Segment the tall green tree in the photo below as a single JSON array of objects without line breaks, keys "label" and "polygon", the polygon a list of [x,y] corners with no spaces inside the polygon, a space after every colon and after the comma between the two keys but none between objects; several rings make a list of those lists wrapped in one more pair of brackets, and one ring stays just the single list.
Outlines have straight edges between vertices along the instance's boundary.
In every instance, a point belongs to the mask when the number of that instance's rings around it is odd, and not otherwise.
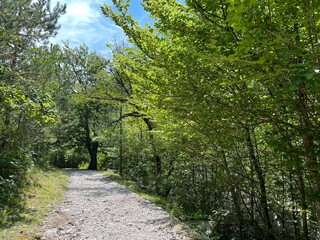
[{"label": "tall green tree", "polygon": [[71,148],[78,146],[82,146],[86,148],[90,158],[89,170],[97,170],[98,166],[97,156],[100,143],[99,138],[103,131],[102,126],[107,126],[108,122],[108,111],[112,109],[107,103],[100,102],[96,97],[100,91],[99,88],[102,84],[104,73],[108,65],[108,60],[100,56],[96,53],[89,53],[88,46],[82,45],[77,48],[73,49],[68,46],[64,46],[63,53],[62,69],[66,74],[60,79],[61,93],[56,94],[61,97],[57,98],[61,124],[60,124],[57,138],[57,144],[69,146]]},{"label": "tall green tree", "polygon": [[[103,13],[114,20],[127,34],[134,47],[126,50],[124,54],[115,58],[121,68],[118,69],[131,80],[133,88],[132,101],[148,107],[144,110],[150,115],[159,116],[159,120],[176,118],[179,126],[185,124],[199,133],[199,145],[193,144],[199,153],[184,159],[190,164],[186,173],[203,186],[202,195],[194,198],[207,200],[209,196],[216,196],[226,205],[221,204],[227,212],[230,194],[234,213],[237,220],[236,233],[232,231],[228,234],[222,230],[228,226],[215,226],[220,237],[235,236],[240,239],[270,239],[291,237],[316,240],[318,231],[313,229],[319,220],[319,165],[318,148],[319,117],[318,94],[319,84],[318,63],[319,51],[317,47],[319,27],[319,11],[317,1],[302,1],[296,2],[280,1],[225,1],[189,0],[184,4],[174,0],[146,0],[142,3],[154,20],[154,27],[147,26],[143,27],[128,14],[129,1],[112,1],[118,12],[113,11],[110,6],[102,6]],[[228,189],[217,196],[212,188],[218,187],[223,190],[225,180]],[[198,205],[201,211],[221,221],[218,216],[207,212]],[[218,211],[213,202],[209,211]],[[276,195],[281,192],[283,199],[279,202]],[[177,178],[183,176],[181,172],[175,170]],[[170,128],[164,127],[166,135]],[[226,179],[220,179],[223,172]],[[182,133],[176,138],[183,139]],[[188,151],[182,151],[185,157]],[[194,188],[199,189],[195,183]]]},{"label": "tall green tree", "polygon": [[[26,178],[27,172],[33,164],[31,160],[33,151],[39,136],[45,124],[52,121],[53,113],[51,110],[52,100],[50,96],[42,86],[44,76],[51,78],[50,72],[40,68],[40,71],[33,71],[40,66],[34,58],[38,53],[46,51],[36,45],[44,42],[50,37],[55,35],[59,27],[57,23],[58,18],[65,12],[65,6],[58,4],[53,8],[50,7],[50,1],[9,1],[5,0],[0,2],[0,100],[0,145],[1,149],[0,158],[0,214],[1,224],[7,221],[12,213],[19,213],[21,207],[22,191],[26,183]],[[30,66],[34,64],[38,64],[37,66]]]}]

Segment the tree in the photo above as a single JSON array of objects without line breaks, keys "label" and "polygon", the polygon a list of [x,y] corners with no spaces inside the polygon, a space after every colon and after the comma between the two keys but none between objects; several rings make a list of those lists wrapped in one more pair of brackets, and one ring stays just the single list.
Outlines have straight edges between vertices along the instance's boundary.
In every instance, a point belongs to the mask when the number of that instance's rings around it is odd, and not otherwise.
[{"label": "tree", "polygon": [[[114,103],[120,103],[120,118],[114,122],[120,122],[120,158],[119,169],[121,176],[123,173],[123,148],[123,140],[122,142],[123,134],[123,119],[130,117],[138,118],[142,119],[145,125],[147,130],[151,149],[152,153],[153,171],[152,170],[154,177],[153,182],[154,182],[153,186],[155,193],[161,193],[159,188],[162,169],[162,165],[161,158],[157,149],[155,142],[155,138],[153,132],[156,127],[153,117],[148,112],[148,106],[139,102],[136,102],[133,97],[136,93],[132,85],[130,76],[127,75],[122,69],[122,68],[127,66],[122,65],[121,62],[117,61],[117,57],[115,57],[110,69],[109,70],[110,78],[110,82],[114,87],[106,91],[108,93],[103,97]],[[126,57],[126,53],[125,52],[126,48],[124,47],[117,46],[113,51],[114,56],[118,56],[119,58]],[[123,113],[123,107],[124,103],[126,106],[127,113]]]},{"label": "tree", "polygon": [[0,3],[0,76],[0,144],[1,148],[0,159],[1,170],[0,171],[0,210],[1,208],[0,225],[9,220],[11,215],[18,214],[23,206],[23,197],[22,192],[26,184],[27,173],[33,164],[32,160],[32,154],[36,140],[46,123],[52,122],[53,114],[50,108],[52,100],[49,94],[46,94],[39,81],[41,76],[53,76],[44,70],[40,72],[34,72],[31,66],[37,62],[32,60],[36,52],[42,52],[42,48],[35,45],[47,40],[50,37],[54,35],[59,27],[57,23],[58,18],[65,12],[65,6],[57,4],[54,9],[50,9],[50,1],[40,1],[36,2],[28,1],[15,1],[5,0]]},{"label": "tree", "polygon": [[100,91],[98,88],[103,80],[102,77],[108,64],[107,60],[95,53],[89,53],[87,46],[81,45],[80,47],[73,49],[67,46],[64,47],[63,54],[64,58],[62,62],[62,70],[66,73],[60,80],[62,95],[58,93],[59,99],[57,99],[62,125],[59,127],[61,136],[57,136],[58,140],[57,144],[64,145],[69,145],[70,149],[76,146],[83,146],[87,149],[90,159],[89,169],[97,171],[98,165],[97,157],[99,145],[99,130],[102,135],[102,126],[107,126],[106,114],[111,108],[107,104],[97,101],[94,96]]},{"label": "tree", "polygon": [[[219,197],[228,210],[228,196],[232,194],[232,201],[238,221],[238,231],[234,234],[230,229],[229,238],[233,234],[241,239],[254,238],[259,239],[264,237],[274,239],[280,235],[284,238],[292,236],[299,237],[300,230],[304,239],[317,238],[317,230],[313,231],[313,222],[308,220],[308,212],[315,221],[319,221],[319,204],[315,197],[319,192],[319,160],[317,155],[319,124],[318,94],[319,84],[317,71],[319,50],[316,46],[319,26],[318,5],[311,1],[296,2],[270,1],[225,1],[189,0],[185,4],[172,0],[146,0],[142,3],[154,20],[154,27],[147,26],[141,27],[128,13],[129,1],[112,1],[118,12],[113,11],[110,6],[102,6],[103,12],[125,31],[134,47],[126,49],[124,54],[115,58],[123,73],[129,78],[133,87],[132,102],[148,107],[144,109],[146,115],[155,117],[159,123],[169,115],[168,119],[177,119],[178,125],[186,124],[200,134],[197,150],[206,149],[186,159],[190,166],[187,171],[194,180],[205,186],[202,192],[204,200],[210,194],[214,194],[213,188],[223,188],[223,182],[219,180],[221,172],[226,172],[228,187]],[[217,226],[219,236],[227,237],[223,231],[228,226]],[[284,199],[278,204],[276,192],[282,192]],[[284,180],[286,177],[297,183],[297,187]],[[301,228],[296,223],[299,214],[301,218]],[[206,160],[196,165],[196,158]],[[213,202],[209,211],[216,210]],[[209,174],[217,181],[209,181]],[[246,222],[246,228],[239,223]],[[180,172],[177,177],[184,176]],[[278,227],[280,220],[282,229]],[[272,179],[283,179],[278,181]]]},{"label": "tree", "polygon": [[[33,49],[38,42],[47,40],[51,36],[55,35],[58,28],[57,21],[59,16],[65,12],[65,7],[59,4],[52,10],[50,7],[50,1],[42,1],[31,3],[31,1],[2,1],[0,5],[2,19],[0,28],[1,34],[0,40],[1,44],[0,50],[2,54],[0,58],[1,68],[1,86],[3,94],[1,104],[4,114],[2,115],[5,119],[3,121],[5,125],[10,128],[10,125],[14,125],[16,120],[11,117],[15,115],[15,111],[7,106],[10,105],[20,111],[23,106],[20,102],[26,102],[27,100],[38,101],[33,97],[36,89],[32,89],[31,85],[34,77],[37,73],[28,71],[30,68],[30,62],[35,52]],[[8,142],[12,141],[10,134],[3,133],[2,136],[6,136],[1,141],[3,146]],[[26,112],[31,112],[35,108],[29,105],[30,111],[26,105]]]}]

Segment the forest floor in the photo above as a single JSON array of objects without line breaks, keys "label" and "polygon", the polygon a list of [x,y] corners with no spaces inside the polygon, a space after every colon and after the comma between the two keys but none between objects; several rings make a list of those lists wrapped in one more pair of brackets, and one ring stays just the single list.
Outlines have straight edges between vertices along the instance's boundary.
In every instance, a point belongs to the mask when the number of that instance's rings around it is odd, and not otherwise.
[{"label": "forest floor", "polygon": [[101,239],[116,240],[120,239],[123,240],[180,240],[188,239],[185,232],[179,223],[171,216],[161,208],[136,195],[117,183],[107,178],[101,173],[94,171],[85,171],[73,170],[69,171],[70,179],[64,202],[61,208],[49,214],[40,230],[43,236],[41,239],[48,240],[59,239],[68,240],[75,239],[80,240],[84,239],[95,240]]}]

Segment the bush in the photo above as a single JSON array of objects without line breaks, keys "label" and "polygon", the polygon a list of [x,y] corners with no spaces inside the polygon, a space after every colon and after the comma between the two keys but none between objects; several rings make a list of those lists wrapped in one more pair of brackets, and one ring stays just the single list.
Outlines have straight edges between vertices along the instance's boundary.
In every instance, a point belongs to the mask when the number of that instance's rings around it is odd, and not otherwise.
[{"label": "bush", "polygon": [[54,150],[50,153],[48,157],[51,164],[59,168],[78,168],[80,164],[86,163],[90,161],[90,159],[86,151],[82,149],[78,148],[77,148],[69,150],[59,149]]},{"label": "bush", "polygon": [[19,214],[22,210],[24,206],[24,190],[27,184],[27,174],[28,170],[32,167],[32,162],[28,160],[28,157],[21,150],[17,150],[12,153],[8,154],[0,154],[0,167],[1,165],[0,174],[0,225],[12,222],[19,219]]}]

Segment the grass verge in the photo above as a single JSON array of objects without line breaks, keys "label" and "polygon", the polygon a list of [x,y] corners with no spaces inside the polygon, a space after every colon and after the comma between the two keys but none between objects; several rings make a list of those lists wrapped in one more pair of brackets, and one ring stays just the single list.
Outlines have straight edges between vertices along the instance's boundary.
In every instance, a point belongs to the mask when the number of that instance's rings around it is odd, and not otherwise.
[{"label": "grass verge", "polygon": [[172,223],[178,231],[182,231],[186,233],[189,238],[187,239],[191,239],[196,240],[202,239],[200,235],[188,226],[186,222],[181,221],[176,218],[175,210],[174,206],[172,206],[168,200],[164,198],[154,194],[145,192],[141,190],[137,184],[133,181],[126,179],[122,177],[114,171],[110,170],[106,170],[101,172],[103,173],[103,174],[114,181],[115,181],[124,186],[131,191],[142,197],[152,203],[163,208],[166,211],[170,213],[174,218],[172,219]]},{"label": "grass verge", "polygon": [[30,175],[30,186],[27,190],[26,195],[26,206],[25,211],[21,214],[22,220],[11,226],[0,228],[0,239],[5,240],[29,240],[38,238],[37,230],[44,219],[45,216],[49,211],[62,204],[64,193],[66,190],[68,179],[67,173],[65,171],[56,169],[45,171],[36,168]]}]

